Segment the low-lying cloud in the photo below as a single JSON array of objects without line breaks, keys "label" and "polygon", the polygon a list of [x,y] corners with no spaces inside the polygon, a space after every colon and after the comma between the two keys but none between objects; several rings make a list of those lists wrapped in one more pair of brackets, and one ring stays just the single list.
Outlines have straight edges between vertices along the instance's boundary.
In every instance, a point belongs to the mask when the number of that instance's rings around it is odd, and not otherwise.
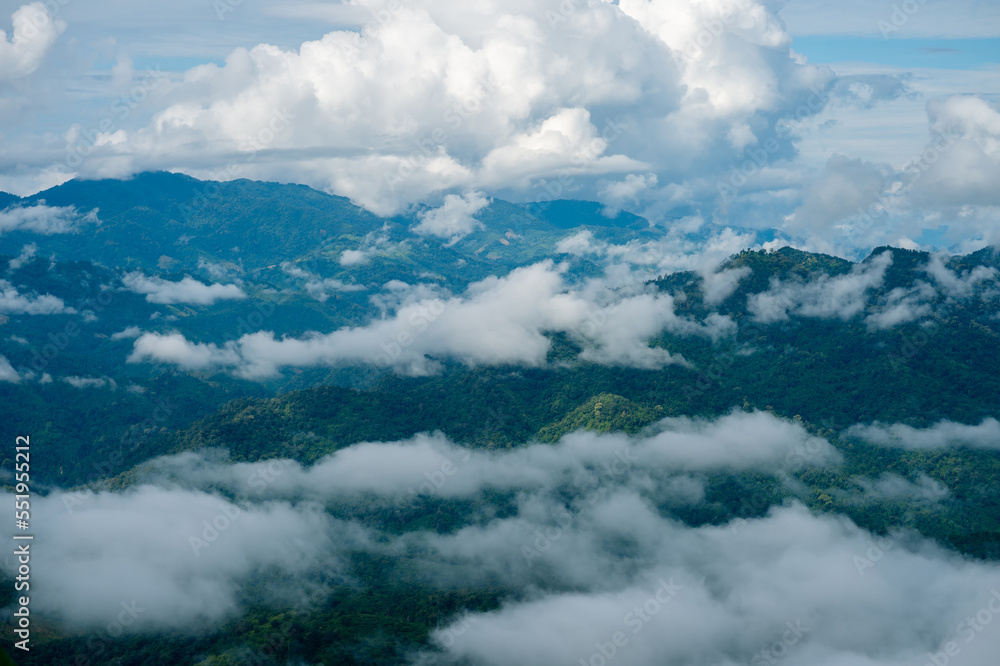
[{"label": "low-lying cloud", "polygon": [[134,293],[145,295],[147,302],[158,304],[175,304],[212,305],[221,300],[242,300],[248,296],[237,284],[205,284],[189,276],[175,282],[156,277],[148,277],[138,271],[123,275],[122,281],[126,289]]},{"label": "low-lying cloud", "polygon": [[823,274],[808,281],[782,281],[773,277],[768,291],[751,295],[748,299],[748,308],[758,322],[767,323],[786,321],[791,314],[804,317],[850,319],[864,311],[868,301],[868,292],[883,285],[886,270],[892,263],[892,252],[883,252],[869,262],[855,265],[848,274],[833,277]]},{"label": "low-lying cloud", "polygon": [[[908,530],[877,537],[839,516],[813,514],[797,502],[772,507],[764,517],[695,527],[674,519],[667,507],[704,502],[700,476],[711,471],[760,471],[778,476],[798,467],[836,465],[841,458],[826,441],[769,414],[735,412],[715,420],[665,419],[641,437],[575,432],[554,445],[535,444],[504,452],[465,449],[438,435],[421,435],[406,441],[352,445],[308,467],[282,459],[230,465],[214,453],[186,453],[153,461],[139,471],[137,486],[123,492],[56,492],[37,500],[39,552],[32,560],[40,585],[32,597],[40,616],[75,626],[98,629],[119,614],[123,602],[145,609],[131,631],[151,633],[165,627],[195,632],[240,614],[242,593],[260,575],[276,576],[291,589],[339,584],[355,585],[345,564],[351,553],[368,552],[391,561],[406,560],[411,583],[442,590],[499,587],[514,591],[497,610],[449,617],[432,634],[433,649],[412,656],[414,665],[477,663],[498,666],[623,663],[652,666],[666,661],[701,665],[786,663],[797,666],[901,666],[931,662],[938,653],[960,654],[965,665],[993,666],[1000,636],[985,627],[1000,608],[1000,566],[964,560]],[[387,516],[424,499],[461,501],[497,491],[512,493],[513,506],[501,515],[474,509],[457,529],[444,532],[419,528],[384,531],[377,520],[361,526],[338,517],[385,506]],[[866,494],[933,501],[943,490],[931,481],[885,477],[867,484]]]},{"label": "low-lying cloud", "polygon": [[6,280],[0,280],[0,314],[17,315],[44,315],[75,314],[76,310],[66,306],[62,299],[49,294],[37,295],[23,295],[13,284]]},{"label": "low-lying cloud", "polygon": [[972,448],[1000,450],[1000,422],[993,418],[987,418],[977,425],[970,425],[943,420],[928,428],[919,429],[903,424],[888,424],[876,423],[869,425],[854,425],[845,434],[879,445],[896,448],[913,449],[938,449],[963,446]]},{"label": "low-lying cloud", "polygon": [[672,364],[686,364],[683,358],[647,344],[650,338],[664,331],[717,339],[736,331],[730,318],[714,314],[701,323],[676,315],[673,297],[636,283],[616,292],[599,280],[574,289],[564,281],[564,267],[547,261],[514,270],[504,277],[491,277],[470,285],[462,296],[432,295],[402,302],[394,314],[361,327],[346,327],[328,334],[313,333],[304,337],[277,339],[273,332],[256,332],[224,345],[192,342],[179,333],[146,333],[136,341],[129,362],[170,362],[187,369],[226,368],[247,379],[274,376],[284,367],[331,366],[372,363],[407,375],[427,375],[439,371],[443,359],[454,359],[469,365],[517,364],[536,367],[544,365],[551,343],[546,333],[565,332],[583,346],[583,359],[603,363],[653,369]]},{"label": "low-lying cloud", "polygon": [[31,206],[13,206],[4,210],[0,211],[0,235],[11,232],[20,231],[30,232],[42,235],[66,234],[77,232],[83,224],[99,224],[98,213],[96,209],[84,215],[79,213],[75,207],[52,207],[42,204],[38,204]]}]

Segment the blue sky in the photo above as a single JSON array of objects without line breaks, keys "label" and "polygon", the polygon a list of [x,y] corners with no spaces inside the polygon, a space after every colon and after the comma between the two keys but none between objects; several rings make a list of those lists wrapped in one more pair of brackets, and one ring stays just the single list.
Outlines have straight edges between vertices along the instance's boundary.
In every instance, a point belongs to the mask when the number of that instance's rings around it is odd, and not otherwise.
[{"label": "blue sky", "polygon": [[810,62],[833,64],[856,62],[884,65],[896,68],[991,69],[995,71],[1000,58],[1000,38],[943,39],[918,37],[885,39],[873,36],[831,35],[808,35],[796,37],[794,49],[810,58]]}]

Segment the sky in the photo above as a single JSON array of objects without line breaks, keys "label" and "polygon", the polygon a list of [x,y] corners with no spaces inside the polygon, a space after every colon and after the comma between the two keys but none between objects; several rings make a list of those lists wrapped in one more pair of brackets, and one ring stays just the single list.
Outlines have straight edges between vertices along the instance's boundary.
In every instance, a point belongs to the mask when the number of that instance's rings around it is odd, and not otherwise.
[{"label": "sky", "polygon": [[208,179],[248,178],[308,184],[386,216],[451,200],[583,198],[644,215],[654,224],[669,225],[682,218],[720,227],[779,229],[799,247],[848,256],[881,244],[967,251],[997,241],[1000,159],[1000,10],[996,2],[845,2],[742,0],[435,2],[388,0],[265,3],[252,0],[189,0],[141,5],[115,0],[0,3],[0,190],[26,196],[73,178],[125,178],[139,171],[166,169]]}]

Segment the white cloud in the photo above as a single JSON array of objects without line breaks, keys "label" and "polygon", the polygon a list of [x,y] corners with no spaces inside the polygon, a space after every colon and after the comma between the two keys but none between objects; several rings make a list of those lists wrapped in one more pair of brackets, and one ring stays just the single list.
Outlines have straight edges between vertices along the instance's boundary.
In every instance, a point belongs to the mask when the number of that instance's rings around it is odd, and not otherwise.
[{"label": "white cloud", "polygon": [[107,387],[112,391],[117,391],[117,383],[112,379],[108,377],[90,377],[68,376],[62,378],[62,381],[78,389],[101,388]]},{"label": "white cloud", "polygon": [[23,266],[31,262],[37,252],[37,245],[31,243],[25,245],[18,256],[10,260],[8,268],[12,271],[15,271],[19,269]]},{"label": "white cloud", "polygon": [[892,263],[892,252],[885,252],[864,263],[855,265],[848,274],[833,277],[823,274],[808,281],[782,281],[772,277],[769,291],[748,296],[748,308],[758,322],[771,323],[787,320],[792,315],[807,317],[849,319],[862,313],[867,305],[869,290],[878,288],[883,284],[886,270]]},{"label": "white cloud", "polygon": [[[123,493],[57,492],[35,499],[32,508],[37,519],[35,536],[50,546],[32,553],[32,572],[50,583],[32,590],[32,610],[53,620],[87,629],[102,630],[120,614],[122,601],[142,609],[129,631],[146,632],[167,627],[197,631],[233,616],[240,611],[240,587],[265,568],[291,585],[307,585],[306,574],[338,574],[341,568],[341,545],[365,543],[362,530],[327,518],[319,507],[274,503],[240,507],[209,493],[171,490],[145,486]],[[225,526],[208,535],[211,542],[205,540],[206,526]],[[192,536],[206,542],[204,549],[192,546]]]},{"label": "white cloud", "polygon": [[[426,657],[427,665],[467,661],[495,666],[590,663],[592,655],[615,655],[623,663],[645,666],[667,663],[712,664],[768,663],[777,657],[793,666],[901,666],[921,663],[953,641],[969,666],[990,666],[1000,642],[995,631],[976,631],[967,619],[988,606],[1000,580],[1000,569],[993,564],[965,562],[913,537],[877,538],[842,518],[815,516],[799,505],[772,509],[766,518],[733,525],[692,528],[661,518],[651,504],[629,494],[612,494],[590,506],[582,504],[568,512],[551,505],[541,508],[554,513],[495,522],[485,529],[429,538],[446,561],[472,563],[498,574],[504,565],[518,567],[517,548],[536,543],[547,548],[535,565],[560,581],[572,591],[537,594],[490,612],[468,614],[439,629],[433,636],[446,658]],[[675,587],[674,596],[663,594],[663,582]],[[624,565],[620,547],[631,554]],[[618,646],[610,644],[620,631]]]},{"label": "white cloud", "polygon": [[242,268],[238,265],[231,262],[212,262],[201,256],[198,263],[198,268],[205,271],[211,279],[218,281],[228,280],[232,279],[242,273]]},{"label": "white cloud", "polygon": [[803,190],[803,204],[789,217],[790,229],[802,229],[827,230],[836,222],[848,217],[856,215],[859,210],[865,210],[879,199],[886,185],[885,178],[879,167],[859,159],[850,159],[841,155],[832,155],[826,164],[823,173]]},{"label": "white cloud", "polygon": [[121,130],[122,142],[97,147],[81,168],[88,173],[124,173],[164,162],[199,177],[220,173],[235,151],[249,156],[237,172],[221,176],[295,180],[347,197],[378,213],[389,214],[457,192],[496,192],[510,188],[533,199],[536,185],[593,198],[603,186],[609,197],[657,197],[688,180],[725,169],[749,147],[774,136],[773,118],[794,115],[815,88],[824,88],[836,78],[828,68],[796,63],[789,51],[791,40],[771,4],[757,1],[575,3],[517,0],[502,5],[423,1],[399,6],[379,0],[363,0],[352,9],[383,13],[390,18],[365,38],[340,29],[292,48],[267,44],[231,51],[224,64],[195,67],[156,98],[153,119]]},{"label": "white cloud", "polygon": [[406,374],[423,375],[439,371],[439,359],[452,358],[470,365],[518,364],[537,367],[544,365],[550,345],[546,332],[565,331],[584,346],[583,359],[604,363],[656,369],[685,361],[661,348],[649,348],[648,339],[663,331],[718,339],[733,332],[735,325],[728,317],[712,316],[700,323],[677,316],[672,297],[634,282],[617,291],[597,280],[573,290],[564,281],[562,268],[548,261],[516,269],[503,278],[492,277],[470,285],[463,296],[449,297],[428,294],[419,298],[403,298],[395,314],[361,327],[343,329],[327,334],[313,333],[305,337],[276,339],[272,332],[252,333],[224,346],[191,343],[179,334],[145,334],[137,340],[130,362],[159,361],[178,364],[189,369],[227,367],[246,377],[268,377],[289,366],[374,364]]},{"label": "white cloud", "polygon": [[474,218],[477,213],[489,205],[489,199],[480,192],[472,192],[463,196],[449,195],[445,197],[443,205],[437,208],[422,212],[418,215],[419,223],[412,228],[412,232],[422,235],[434,236],[454,242],[468,235],[483,225]]},{"label": "white cloud", "polygon": [[309,296],[320,302],[326,302],[331,292],[346,292],[365,291],[365,286],[346,283],[338,279],[324,278],[302,269],[291,262],[282,262],[281,267],[283,272],[293,278],[305,280],[304,289]]},{"label": "white cloud", "polygon": [[890,329],[898,325],[914,321],[931,314],[932,308],[929,302],[938,294],[929,284],[918,280],[912,288],[897,287],[888,293],[878,309],[866,317],[866,322],[872,329]]},{"label": "white cloud", "polygon": [[72,308],[67,307],[62,299],[49,294],[30,296],[22,295],[14,285],[5,280],[0,280],[0,314],[56,315],[61,314],[73,314],[77,312]]},{"label": "white cloud", "polygon": [[927,106],[932,138],[921,155],[908,166],[911,173],[919,176],[913,196],[921,204],[939,206],[1000,205],[1000,197],[994,185],[1000,176],[1000,110],[981,97],[969,95],[957,95],[930,101]]},{"label": "white cloud", "polygon": [[132,354],[128,357],[128,362],[133,363],[148,360],[174,364],[184,369],[193,370],[200,370],[219,365],[236,365],[241,358],[231,344],[221,348],[214,344],[192,343],[179,333],[159,334],[147,333],[139,336],[134,345]]},{"label": "white cloud", "polygon": [[977,266],[970,271],[965,271],[959,275],[947,268],[944,264],[944,257],[938,253],[934,253],[924,270],[930,275],[947,296],[958,299],[966,299],[972,296],[976,288],[985,283],[997,281],[998,272],[994,267]]},{"label": "white cloud", "polygon": [[606,249],[605,245],[600,243],[595,244],[594,239],[593,232],[589,230],[583,230],[558,241],[555,247],[557,253],[564,254],[571,254],[577,256],[584,256],[588,254],[598,254],[602,252]]},{"label": "white cloud", "polygon": [[52,207],[41,204],[30,206],[14,206],[0,212],[0,234],[16,231],[23,231],[46,235],[73,233],[77,232],[83,224],[100,224],[96,209],[85,215],[81,215],[74,207]]},{"label": "white cloud", "polygon": [[18,383],[21,381],[21,377],[13,367],[5,356],[0,355],[0,382],[14,383]]},{"label": "white cloud", "polygon": [[190,277],[186,277],[176,283],[157,277],[148,277],[139,272],[133,272],[124,275],[122,279],[126,289],[135,293],[145,295],[147,302],[159,304],[179,304],[212,305],[221,300],[241,300],[247,297],[244,291],[236,284],[204,284]]},{"label": "white cloud", "polygon": [[732,269],[725,269],[718,272],[712,271],[701,274],[703,279],[701,287],[705,303],[711,306],[717,306],[734,293],[737,289],[741,281],[750,275],[752,271],[747,267]]},{"label": "white cloud", "polygon": [[369,256],[367,252],[363,250],[344,250],[341,254],[339,260],[340,265],[344,267],[348,267],[366,264],[369,260]]},{"label": "white cloud", "polygon": [[924,474],[919,475],[915,483],[894,474],[885,474],[874,480],[866,479],[857,480],[865,491],[864,499],[900,501],[913,500],[934,503],[950,497],[950,492],[947,487]]},{"label": "white cloud", "polygon": [[[788,666],[908,666],[955,645],[968,666],[993,666],[1000,642],[998,633],[976,629],[968,618],[1000,612],[1000,568],[993,562],[967,560],[908,530],[875,536],[841,516],[815,515],[796,502],[774,507],[762,518],[694,527],[672,517],[671,508],[703,501],[706,472],[750,470],[782,477],[789,469],[840,464],[840,456],[827,441],[770,414],[734,412],[716,420],[666,419],[641,436],[576,432],[554,445],[533,444],[507,451],[469,450],[439,435],[421,435],[402,442],[353,444],[307,467],[283,460],[230,464],[216,454],[188,452],[154,460],[137,471],[136,486],[125,492],[54,492],[37,499],[38,537],[50,545],[31,560],[39,579],[52,582],[33,593],[32,602],[47,619],[93,629],[103,629],[131,599],[144,610],[131,630],[150,634],[166,628],[200,632],[238,614],[249,583],[265,571],[277,582],[255,601],[268,604],[280,590],[345,583],[346,557],[359,552],[406,560],[409,580],[445,590],[490,586],[524,591],[492,610],[445,618],[431,636],[439,649],[412,656],[422,666],[466,661],[498,666],[589,663],[593,654],[614,648],[617,662],[648,666],[669,662],[709,665],[766,663],[778,650]],[[411,506],[412,495],[472,499],[495,489],[516,491],[503,515],[476,512],[469,523],[452,530],[363,528],[330,515]],[[865,483],[865,495],[937,501],[944,489],[922,478],[913,483],[889,476]],[[215,523],[215,531],[195,555],[193,542]]]},{"label": "white cloud", "polygon": [[141,329],[137,326],[131,326],[111,335],[111,339],[117,341],[117,340],[138,338],[142,333]]},{"label": "white cloud", "polygon": [[645,174],[628,174],[623,181],[608,182],[599,188],[598,198],[606,205],[602,213],[609,217],[613,217],[618,214],[623,207],[628,204],[639,204],[643,194],[652,189],[658,184],[658,178],[654,172]]},{"label": "white cloud", "polygon": [[[668,486],[681,487],[688,473],[729,470],[792,470],[808,466],[821,467],[840,463],[841,456],[827,441],[811,435],[798,424],[785,421],[763,412],[734,412],[714,421],[672,417],[656,423],[647,436],[578,432],[564,436],[558,444],[532,444],[498,455],[487,451],[467,449],[450,441],[441,434],[422,434],[401,442],[355,444],[305,467],[292,461],[222,464],[193,452],[157,459],[146,465],[141,477],[148,482],[197,489],[210,486],[261,500],[303,498],[325,502],[359,494],[374,494],[395,503],[416,494],[469,499],[488,489],[530,491],[550,489],[568,482],[589,488],[607,480],[649,488],[650,475]],[[436,472],[445,469],[446,483],[427,483]],[[264,486],[255,480],[272,479]]]},{"label": "white cloud", "polygon": [[6,31],[0,30],[0,80],[18,78],[31,74],[38,69],[48,51],[65,28],[65,23],[49,14],[45,4],[40,1],[23,5],[12,14],[13,32],[8,40]]},{"label": "white cloud", "polygon": [[902,424],[886,424],[856,425],[847,430],[847,434],[878,445],[908,449],[937,449],[955,446],[965,446],[984,449],[1000,449],[1000,422],[992,418],[987,418],[977,425],[969,425],[943,420],[929,428],[919,429]]}]

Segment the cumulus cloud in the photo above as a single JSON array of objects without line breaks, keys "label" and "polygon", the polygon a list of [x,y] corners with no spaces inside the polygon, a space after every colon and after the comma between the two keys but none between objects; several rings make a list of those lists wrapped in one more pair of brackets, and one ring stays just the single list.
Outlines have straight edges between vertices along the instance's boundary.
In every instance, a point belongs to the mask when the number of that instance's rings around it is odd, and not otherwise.
[{"label": "cumulus cloud", "polygon": [[822,174],[803,191],[803,204],[792,214],[789,220],[791,229],[804,228],[825,230],[838,221],[854,215],[860,210],[864,210],[879,199],[886,185],[885,178],[879,167],[859,159],[850,159],[841,155],[833,155],[828,161]]},{"label": "cumulus cloud", "polygon": [[920,176],[913,196],[918,203],[935,206],[1000,205],[1000,197],[994,184],[1000,179],[1000,110],[980,96],[962,95],[933,100],[927,104],[932,138],[923,152],[906,167],[908,173]]},{"label": "cumulus cloud", "polygon": [[23,77],[36,71],[41,64],[47,52],[66,27],[63,21],[55,19],[48,11],[42,1],[23,5],[12,14],[13,32],[8,40],[6,31],[0,30],[0,80]]},{"label": "cumulus cloud", "polygon": [[439,371],[441,360],[449,358],[471,365],[518,364],[537,367],[545,364],[550,345],[546,332],[566,332],[583,346],[582,358],[596,362],[647,368],[658,368],[685,361],[661,348],[650,348],[647,340],[663,331],[718,339],[733,332],[736,324],[730,319],[716,314],[699,323],[676,315],[673,298],[634,282],[623,290],[613,290],[599,280],[575,289],[567,285],[563,276],[564,268],[547,261],[514,270],[504,277],[492,277],[470,285],[462,296],[429,295],[401,303],[394,314],[361,327],[346,327],[328,334],[314,333],[304,337],[276,339],[272,332],[252,333],[221,347],[210,343],[192,343],[177,333],[147,333],[137,340],[129,362],[173,362],[190,369],[228,367],[244,377],[274,376],[282,367],[327,365],[374,364],[412,375],[425,375]]},{"label": "cumulus cloud", "polygon": [[14,206],[0,212],[0,234],[16,231],[23,231],[46,235],[73,233],[79,230],[83,224],[99,224],[98,213],[96,209],[84,215],[80,214],[75,207],[52,207],[42,204],[38,204],[31,206]]},{"label": "cumulus cloud", "polygon": [[876,423],[868,425],[859,424],[848,429],[847,434],[878,445],[908,449],[934,449],[955,446],[964,446],[983,449],[1000,449],[1000,422],[992,418],[987,418],[977,425],[970,425],[944,420],[928,428],[920,429],[902,424],[889,424]]},{"label": "cumulus cloud", "polygon": [[593,232],[589,230],[583,230],[559,240],[555,246],[556,252],[563,254],[569,254],[577,256],[584,256],[588,254],[597,254],[605,251],[605,245],[601,244],[595,245]]},{"label": "cumulus cloud", "polygon": [[629,203],[638,204],[640,199],[640,195],[658,185],[658,177],[653,173],[645,174],[628,174],[623,181],[608,182],[599,189],[599,199],[605,203],[604,213],[610,217],[616,215],[624,205]]},{"label": "cumulus cloud", "polygon": [[451,195],[446,196],[441,207],[422,212],[418,215],[419,223],[412,228],[412,232],[422,235],[434,236],[454,242],[468,235],[483,225],[475,219],[475,214],[489,205],[489,199],[480,192],[473,192],[463,196]]},{"label": "cumulus cloud", "polygon": [[771,323],[787,320],[791,314],[806,317],[849,319],[862,313],[867,305],[869,291],[881,287],[884,281],[886,269],[892,264],[892,252],[884,252],[867,262],[855,265],[848,274],[832,277],[824,274],[807,281],[782,281],[773,277],[768,291],[748,296],[748,308],[758,322]]},{"label": "cumulus cloud", "polygon": [[49,294],[28,296],[22,295],[14,285],[5,280],[0,280],[0,314],[56,315],[61,314],[72,314],[76,312],[73,308],[67,307],[62,299]]},{"label": "cumulus cloud", "polygon": [[772,4],[754,1],[576,3],[514,1],[502,5],[423,1],[398,5],[380,0],[365,0],[354,7],[387,17],[371,35],[339,30],[291,49],[264,44],[231,52],[224,64],[195,67],[167,92],[147,126],[121,132],[121,141],[96,147],[83,168],[89,172],[124,174],[169,159],[193,175],[211,175],[237,151],[255,157],[224,177],[291,178],[345,196],[382,215],[401,212],[413,204],[467,192],[514,190],[531,197],[534,185],[606,198],[613,206],[638,196],[667,200],[676,185],[726,169],[747,148],[775,138],[786,152],[794,152],[790,139],[777,133],[775,120],[823,109],[803,106],[809,96],[834,84],[836,76],[830,69],[802,63],[790,54],[791,38]]},{"label": "cumulus cloud", "polygon": [[179,304],[212,305],[221,300],[241,300],[247,297],[244,291],[235,284],[205,284],[187,276],[177,283],[156,277],[148,277],[139,272],[124,274],[122,281],[126,289],[134,293],[146,295],[146,302],[161,304]]}]

